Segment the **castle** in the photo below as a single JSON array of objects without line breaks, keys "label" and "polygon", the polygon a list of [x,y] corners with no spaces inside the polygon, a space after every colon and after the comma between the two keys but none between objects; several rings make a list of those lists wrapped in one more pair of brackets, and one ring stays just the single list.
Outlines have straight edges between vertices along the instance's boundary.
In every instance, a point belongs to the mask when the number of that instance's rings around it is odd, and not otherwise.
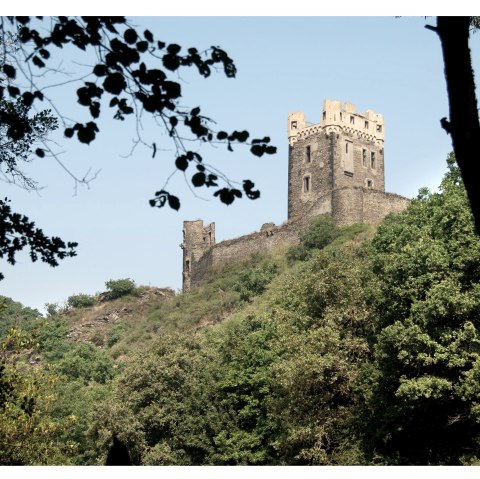
[{"label": "castle", "polygon": [[385,192],[384,157],[384,136],[385,132],[383,116],[370,110],[363,113],[356,113],[354,104],[325,100],[320,122],[316,124],[308,124],[303,112],[289,113],[288,118],[289,162],[288,177],[288,220],[280,226],[270,223],[263,224],[261,231],[215,244],[215,222],[205,226],[202,220],[184,221],[183,236],[183,292],[199,285],[213,267],[228,260],[245,258],[257,252],[269,252],[281,246],[297,244],[301,233],[314,217],[324,214],[331,214],[339,227],[356,223],[378,224],[387,214],[402,211],[409,204],[409,199],[399,195]]}]

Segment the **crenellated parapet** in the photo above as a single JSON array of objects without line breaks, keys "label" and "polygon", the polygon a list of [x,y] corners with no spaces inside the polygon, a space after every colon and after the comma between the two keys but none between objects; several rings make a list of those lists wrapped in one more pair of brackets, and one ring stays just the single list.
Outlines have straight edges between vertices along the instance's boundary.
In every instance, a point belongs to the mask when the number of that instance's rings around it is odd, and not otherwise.
[{"label": "crenellated parapet", "polygon": [[319,124],[308,124],[303,112],[298,112],[290,113],[288,117],[288,138],[291,146],[297,141],[322,132],[326,134],[343,132],[350,135],[380,144],[384,142],[384,125],[383,116],[369,109],[364,113],[356,113],[354,104],[346,102],[344,105],[341,101],[332,100],[325,100],[323,106],[323,110]]}]

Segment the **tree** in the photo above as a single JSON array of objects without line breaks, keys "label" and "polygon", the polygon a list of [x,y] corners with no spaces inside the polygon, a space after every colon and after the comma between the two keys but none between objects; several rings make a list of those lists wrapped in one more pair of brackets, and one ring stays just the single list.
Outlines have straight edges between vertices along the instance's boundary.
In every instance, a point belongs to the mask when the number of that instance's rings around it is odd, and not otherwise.
[{"label": "tree", "polygon": [[26,361],[28,354],[37,352],[35,343],[29,335],[20,329],[12,328],[0,342],[0,465],[51,465],[68,464],[76,446],[70,441],[66,442],[62,441],[62,434],[72,427],[73,418],[63,418],[54,421],[48,416],[56,397],[51,393],[59,379],[45,368],[31,368]]},{"label": "tree", "polygon": [[449,171],[442,182],[440,193],[430,193],[425,189],[405,212],[381,225],[372,243],[371,257],[377,286],[372,285],[370,302],[375,310],[375,336],[371,342],[376,356],[373,366],[365,369],[364,378],[368,414],[362,421],[367,425],[365,447],[372,457],[382,458],[387,464],[465,464],[478,463],[480,430],[478,418],[479,402],[478,374],[480,359],[479,313],[480,299],[478,259],[480,252],[480,238],[476,233],[465,190],[453,157],[448,160]]},{"label": "tree", "polygon": [[[196,47],[183,51],[181,45],[165,43],[155,38],[150,30],[139,31],[124,17],[2,17],[0,25],[0,68],[3,75],[0,79],[0,127],[2,136],[0,146],[0,167],[20,177],[25,185],[34,186],[34,180],[23,175],[16,167],[19,161],[30,157],[33,140],[41,140],[42,146],[35,149],[35,154],[40,157],[47,155],[57,156],[44,135],[57,126],[48,109],[32,117],[27,116],[28,110],[46,102],[58,114],[66,139],[75,138],[83,144],[91,144],[100,132],[98,122],[106,106],[111,109],[113,118],[120,121],[131,115],[138,121],[146,113],[170,136],[175,148],[174,164],[176,171],[190,175],[190,181],[194,188],[214,188],[213,196],[228,205],[245,195],[248,199],[256,199],[261,195],[251,180],[243,180],[241,188],[212,166],[208,165],[197,150],[186,146],[187,140],[196,144],[223,144],[231,152],[235,144],[248,144],[252,154],[259,157],[277,152],[267,136],[249,141],[250,135],[246,130],[225,131],[213,129],[213,120],[202,114],[200,107],[190,108],[181,107],[182,86],[170,76],[184,68],[194,67],[200,76],[207,78],[219,66],[228,78],[235,78],[236,70],[235,64],[225,51],[215,45],[201,53]],[[43,91],[50,85],[41,81],[52,73],[59,74],[53,62],[58,50],[68,48],[94,54],[97,58],[87,77],[79,78],[76,93],[76,102],[86,108],[90,121],[78,121],[64,116]],[[7,256],[10,263],[15,264],[15,254],[28,244],[33,262],[39,256],[52,266],[57,266],[57,260],[74,255],[75,242],[66,244],[57,238],[48,238],[25,217],[11,212],[5,199],[0,205],[4,210],[0,222],[6,225],[6,232],[0,245],[0,257]],[[180,199],[165,189],[168,179],[149,202],[152,207],[162,207],[166,205],[175,210],[180,209]],[[146,142],[139,134],[136,142],[150,148],[153,158],[158,153],[155,141]],[[76,183],[89,183],[93,177],[78,178],[73,175]]]}]

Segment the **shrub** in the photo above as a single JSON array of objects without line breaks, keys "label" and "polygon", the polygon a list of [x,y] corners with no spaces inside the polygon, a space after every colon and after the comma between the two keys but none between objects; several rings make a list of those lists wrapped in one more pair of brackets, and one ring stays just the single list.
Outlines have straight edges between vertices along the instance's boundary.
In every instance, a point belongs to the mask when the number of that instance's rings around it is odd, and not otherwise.
[{"label": "shrub", "polygon": [[331,243],[339,234],[339,228],[336,227],[334,219],[328,215],[323,215],[313,220],[306,232],[301,237],[301,243],[306,247],[310,249],[316,248],[321,249]]},{"label": "shrub", "polygon": [[289,248],[287,252],[287,260],[291,263],[295,261],[305,261],[311,257],[312,250],[317,249],[322,249],[334,241],[341,234],[341,229],[336,227],[334,219],[328,215],[322,215],[312,221],[308,229],[302,234],[300,239],[301,241],[300,245],[296,245]]},{"label": "shrub", "polygon": [[126,328],[124,324],[119,323],[119,324],[114,325],[107,334],[107,346],[110,348],[120,340]]},{"label": "shrub", "polygon": [[66,375],[70,380],[81,379],[86,382],[93,381],[103,384],[107,381],[113,378],[115,372],[113,360],[103,352],[96,349],[93,345],[85,343],[80,343],[72,345],[57,364],[57,368],[60,373]]},{"label": "shrub", "polygon": [[96,301],[95,297],[90,295],[84,294],[80,294],[76,295],[71,295],[67,300],[68,307],[69,306],[73,308],[80,308],[89,307],[94,305]]},{"label": "shrub", "polygon": [[263,293],[267,286],[278,273],[278,267],[276,263],[272,263],[264,267],[260,266],[255,268],[242,271],[239,275],[238,280],[234,283],[233,288],[236,291],[240,293],[240,299],[247,302],[252,297]]},{"label": "shrub", "polygon": [[107,288],[108,292],[108,299],[114,299],[129,295],[135,292],[136,288],[135,282],[129,278],[125,278],[127,279],[111,280],[107,281],[105,284]]},{"label": "shrub", "polygon": [[295,261],[306,261],[311,255],[311,249],[308,248],[303,245],[294,245],[288,249],[286,256],[289,263],[293,263]]},{"label": "shrub", "polygon": [[105,339],[103,334],[100,331],[96,331],[94,335],[92,336],[91,341],[94,345],[98,347],[102,347],[105,343]]},{"label": "shrub", "polygon": [[46,303],[45,305],[46,311],[49,317],[57,315],[59,312],[60,307],[59,306],[57,303]]}]

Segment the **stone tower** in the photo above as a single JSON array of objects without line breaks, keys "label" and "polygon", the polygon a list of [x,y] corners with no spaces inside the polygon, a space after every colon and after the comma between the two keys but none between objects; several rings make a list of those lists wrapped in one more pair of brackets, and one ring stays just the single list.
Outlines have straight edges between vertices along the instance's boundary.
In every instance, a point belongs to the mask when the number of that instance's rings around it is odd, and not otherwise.
[{"label": "stone tower", "polygon": [[[337,101],[325,100],[319,124],[308,124],[303,112],[290,113],[288,117],[289,160],[288,193],[288,220],[300,217],[311,217],[329,212],[342,224],[342,203],[347,202],[349,210],[355,205],[355,196],[362,195],[364,189],[375,190],[379,192],[385,192],[384,171],[384,125],[383,116],[368,109],[365,113],[356,113],[354,104]],[[351,216],[352,210],[344,213]]]},{"label": "stone tower", "polygon": [[196,220],[192,221],[183,221],[183,241],[181,245],[183,252],[183,291],[190,289],[192,280],[197,272],[195,267],[198,261],[215,243],[215,223],[204,226],[202,220]]}]

